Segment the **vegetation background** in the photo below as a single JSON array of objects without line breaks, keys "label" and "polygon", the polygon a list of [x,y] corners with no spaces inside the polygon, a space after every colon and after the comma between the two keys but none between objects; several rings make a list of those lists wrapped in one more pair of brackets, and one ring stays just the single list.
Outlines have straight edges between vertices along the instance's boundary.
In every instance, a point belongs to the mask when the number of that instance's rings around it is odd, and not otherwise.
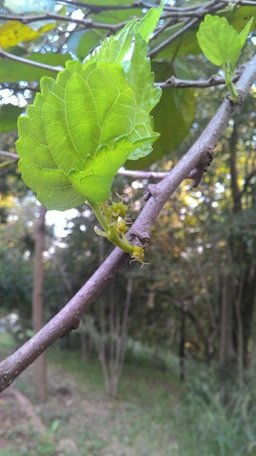
[{"label": "vegetation background", "polygon": [[[215,150],[216,156],[197,188],[192,187],[191,180],[185,180],[164,208],[152,230],[150,245],[146,251],[146,264],[127,263],[83,317],[79,326],[58,341],[47,353],[47,370],[45,356],[25,371],[0,397],[0,455],[58,455],[133,456],[137,455],[170,456],[240,456],[256,454],[255,394],[256,326],[255,300],[256,292],[256,163],[255,84],[242,107],[230,121]],[[57,76],[56,68],[62,67],[69,58],[83,60],[106,36],[113,33],[132,17],[139,17],[159,2],[105,1],[11,1],[0,2],[0,157],[0,352],[2,360],[18,347],[57,312],[80,288],[111,250],[111,246],[94,233],[95,218],[87,205],[83,205],[65,214],[65,222],[60,223],[61,216],[43,210],[32,193],[21,180],[15,156],[17,118],[32,101],[39,88],[39,80],[44,75]],[[123,194],[135,219],[143,204],[143,195],[153,178],[130,173],[135,170],[168,172],[201,133],[226,95],[226,88],[218,83],[224,75],[203,57],[195,38],[200,23],[206,13],[224,15],[238,31],[256,12],[254,1],[176,1],[165,2],[163,19],[150,42],[149,51],[157,81],[163,88],[161,102],[154,110],[155,131],[162,132],[152,155],[137,162],[127,164],[128,173],[117,175],[112,193]],[[255,21],[239,64],[245,66],[255,52]],[[37,257],[40,265],[40,234],[44,276],[39,277],[39,290],[35,292]],[[40,279],[44,283],[42,296],[40,292]],[[44,315],[39,314],[44,301]]]}]

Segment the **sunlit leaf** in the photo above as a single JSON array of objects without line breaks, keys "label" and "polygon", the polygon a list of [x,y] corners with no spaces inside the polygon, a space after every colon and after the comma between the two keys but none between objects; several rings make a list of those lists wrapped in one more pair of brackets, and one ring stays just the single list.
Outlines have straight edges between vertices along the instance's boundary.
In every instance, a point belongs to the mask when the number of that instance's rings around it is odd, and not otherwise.
[{"label": "sunlit leaf", "polygon": [[22,42],[26,41],[30,41],[36,39],[46,32],[53,28],[55,26],[51,23],[43,26],[36,31],[27,25],[23,24],[18,21],[8,21],[0,27],[0,48],[8,48]]},{"label": "sunlit leaf", "polygon": [[225,63],[230,62],[235,65],[240,55],[242,47],[243,47],[247,38],[253,19],[249,20],[242,31],[239,33],[229,24],[226,18],[207,14],[205,17],[203,22],[201,22],[197,37],[199,44],[203,52],[210,62],[218,66],[224,65]]},{"label": "sunlit leaf", "polygon": [[159,21],[163,11],[164,2],[162,0],[159,8],[151,8],[145,15],[139,24],[138,29],[138,31],[143,39],[147,42],[148,42],[152,33],[152,32],[156,27]]},{"label": "sunlit leaf", "polygon": [[[115,36],[104,40],[102,46],[83,63],[76,61],[68,62],[64,71],[60,72],[56,82],[51,78],[43,78],[41,82],[41,94],[37,95],[34,104],[29,107],[26,116],[19,118],[19,140],[17,144],[18,152],[21,158],[20,165],[24,181],[37,193],[38,197],[48,208],[67,209],[80,204],[86,200],[92,204],[99,204],[109,198],[113,179],[117,171],[125,162],[130,154],[135,151],[137,156],[145,154],[145,146],[152,143],[159,135],[153,131],[151,118],[149,114],[159,99],[161,91],[155,88],[149,60],[147,58],[147,45],[139,33],[137,23],[133,21]],[[143,36],[151,36],[154,24],[151,17],[143,26]]]}]

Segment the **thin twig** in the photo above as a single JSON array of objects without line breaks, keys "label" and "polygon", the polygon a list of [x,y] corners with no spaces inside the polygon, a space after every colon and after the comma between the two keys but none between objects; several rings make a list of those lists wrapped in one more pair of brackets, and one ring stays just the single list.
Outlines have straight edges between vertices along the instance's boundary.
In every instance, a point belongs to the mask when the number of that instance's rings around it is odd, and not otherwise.
[{"label": "thin twig", "polygon": [[123,169],[118,171],[118,175],[134,178],[132,179],[149,179],[160,180],[167,176],[167,172],[153,172],[149,171],[149,172],[146,171],[130,170]]},{"label": "thin twig", "polygon": [[14,161],[16,161],[20,158],[19,157],[17,154],[10,152],[0,150],[0,156],[6,157]]},{"label": "thin twig", "polygon": [[53,20],[78,24],[83,26],[87,28],[104,29],[114,32],[118,30],[127,23],[124,22],[117,24],[98,23],[90,19],[84,19],[74,18],[70,16],[64,16],[56,14],[50,13],[45,14],[41,14],[25,16],[20,15],[6,14],[0,14],[0,20],[18,21],[24,24],[28,24],[32,22],[40,21]]},{"label": "thin twig", "polygon": [[[215,86],[217,86],[225,84],[225,78],[217,76],[214,75],[209,78],[205,80],[187,80],[179,79],[174,76],[172,76],[165,81],[156,83],[156,87],[157,86],[163,89],[167,89],[172,87],[177,88],[207,88]],[[238,78],[239,78],[239,74],[238,74],[234,77],[233,82],[237,82]]]},{"label": "thin twig", "polygon": [[53,66],[42,63],[32,60],[17,56],[8,52],[7,52],[0,48],[0,57],[5,58],[24,64],[29,65],[50,71],[58,72],[64,69],[62,66]]},{"label": "thin twig", "polygon": [[161,51],[189,29],[198,22],[199,18],[193,18],[195,19],[185,21],[183,27],[178,30],[173,34],[165,40],[163,41],[149,52],[149,56],[152,58],[154,57]]},{"label": "thin twig", "polygon": [[94,5],[89,3],[76,1],[59,0],[58,3],[60,3],[67,4],[71,6],[75,6],[81,8],[85,8],[89,10],[91,12],[96,14],[105,11],[119,10],[140,9],[144,8],[147,9],[151,8],[153,6],[159,6],[157,5],[150,5],[142,1],[135,2],[131,4],[127,5]]},{"label": "thin twig", "polygon": [[[252,6],[256,7],[256,5],[255,0],[233,0],[233,3],[236,6]],[[228,5],[232,4],[232,2],[229,1],[231,0],[222,0],[222,2]]]}]

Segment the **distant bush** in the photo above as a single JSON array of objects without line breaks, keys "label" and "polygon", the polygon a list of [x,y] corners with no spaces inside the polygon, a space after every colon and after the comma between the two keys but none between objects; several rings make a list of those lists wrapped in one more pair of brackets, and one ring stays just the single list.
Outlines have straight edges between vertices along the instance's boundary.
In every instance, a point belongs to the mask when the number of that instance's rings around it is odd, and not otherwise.
[{"label": "distant bush", "polygon": [[214,372],[208,372],[204,370],[191,377],[189,381],[182,402],[181,402],[178,416],[181,421],[180,425],[181,433],[179,441],[184,444],[184,449],[180,448],[181,456],[196,456],[199,454],[203,456],[235,456],[256,455],[256,423],[255,419],[256,413],[256,383],[254,379],[249,378],[244,386],[240,386],[235,383],[227,383],[223,386]]}]

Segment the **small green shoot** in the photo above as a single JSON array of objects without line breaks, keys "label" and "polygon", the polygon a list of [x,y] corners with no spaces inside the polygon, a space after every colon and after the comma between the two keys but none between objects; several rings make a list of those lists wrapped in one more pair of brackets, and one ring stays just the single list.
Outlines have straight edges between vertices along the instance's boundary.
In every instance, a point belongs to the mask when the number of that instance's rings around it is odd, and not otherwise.
[{"label": "small green shoot", "polygon": [[236,68],[236,65],[249,33],[253,21],[253,17],[249,20],[241,32],[238,32],[230,25],[225,17],[214,16],[207,14],[201,23],[197,35],[199,45],[202,51],[209,61],[215,65],[222,67],[225,77],[225,81],[230,93],[231,100],[236,104],[240,98],[236,88],[233,83],[233,79]]}]

